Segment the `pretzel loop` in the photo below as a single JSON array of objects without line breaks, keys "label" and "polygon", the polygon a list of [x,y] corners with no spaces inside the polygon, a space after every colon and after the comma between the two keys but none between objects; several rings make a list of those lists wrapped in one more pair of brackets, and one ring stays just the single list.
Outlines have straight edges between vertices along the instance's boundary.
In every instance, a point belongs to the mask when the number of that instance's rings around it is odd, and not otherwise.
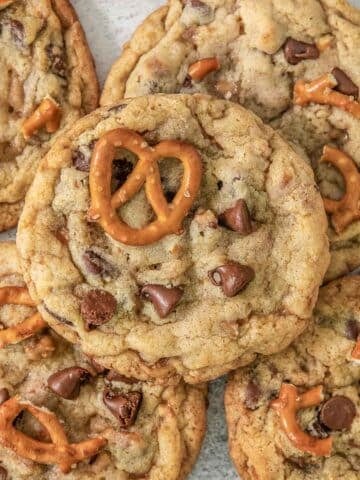
[{"label": "pretzel loop", "polygon": [[[0,349],[7,345],[17,343],[33,335],[47,326],[45,322],[38,312],[15,326],[0,330]],[[23,287],[9,286],[11,287],[4,287],[0,288],[0,305],[10,304],[27,306],[32,307],[36,307],[28,292],[27,288]]]},{"label": "pretzel loop", "polygon": [[22,132],[26,141],[33,135],[41,128],[45,127],[45,128],[48,133],[52,133],[56,132],[59,128],[61,119],[61,111],[59,106],[54,100],[50,98],[45,98],[42,102],[29,118],[24,121],[22,128]]},{"label": "pretzel loop", "polygon": [[[41,464],[58,465],[60,469],[63,473],[68,473],[71,469],[72,465],[97,454],[102,447],[107,443],[105,439],[101,438],[95,438],[75,444],[69,444],[63,427],[55,415],[51,412],[34,406],[28,403],[21,403],[15,396],[0,406],[0,441],[2,445],[14,451],[20,456]],[[17,416],[24,410],[28,411],[32,415],[46,428],[53,443],[45,443],[36,440],[15,429],[13,423]]]},{"label": "pretzel loop", "polygon": [[333,89],[337,86],[337,82],[335,78],[332,74],[326,74],[308,83],[303,80],[300,80],[295,83],[294,92],[294,104],[302,106],[312,103],[315,103],[323,105],[329,105],[340,108],[350,113],[356,118],[360,118],[360,103],[358,102],[352,97],[339,92]]},{"label": "pretzel loop", "polygon": [[[147,245],[157,241],[169,234],[181,233],[182,222],[193,204],[200,187],[202,171],[202,162],[196,149],[190,145],[179,141],[163,141],[154,148],[150,148],[141,136],[129,129],[118,129],[109,132],[100,138],[95,147],[91,162],[89,182],[91,198],[91,207],[88,215],[90,220],[99,222],[102,227],[112,238],[125,244],[134,246]],[[131,227],[118,217],[116,210],[126,204],[141,188],[145,185],[146,196],[154,211],[157,219],[139,230]],[[168,204],[162,189],[158,163],[162,158],[178,158],[184,165],[184,173],[181,185],[172,203]],[[111,189],[112,163],[115,157],[115,149],[120,147],[129,150],[137,155],[138,161],[134,169],[122,186],[112,196]]]},{"label": "pretzel loop", "polygon": [[337,149],[325,145],[321,162],[326,162],[330,163],[340,171],[345,181],[346,190],[344,195],[341,200],[333,200],[326,198],[323,199],[326,212],[332,215],[331,220],[336,233],[340,233],[353,222],[360,219],[360,175],[357,166],[351,158],[343,152]]},{"label": "pretzel loop", "polygon": [[296,415],[298,410],[318,405],[323,399],[323,390],[321,386],[313,388],[303,394],[299,394],[297,389],[294,385],[283,383],[281,387],[279,397],[271,402],[271,406],[279,415],[282,427],[290,441],[295,447],[302,451],[318,456],[330,456],[332,448],[332,438],[321,439],[315,438],[303,432],[297,422]]}]

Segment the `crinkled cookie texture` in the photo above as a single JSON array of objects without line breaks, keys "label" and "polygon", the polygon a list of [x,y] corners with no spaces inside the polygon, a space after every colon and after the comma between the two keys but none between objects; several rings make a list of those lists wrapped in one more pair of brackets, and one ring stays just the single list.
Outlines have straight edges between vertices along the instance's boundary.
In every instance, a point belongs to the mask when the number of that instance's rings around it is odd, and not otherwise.
[{"label": "crinkled cookie texture", "polygon": [[[360,12],[343,0],[259,0],[170,0],[166,6],[153,13],[138,29],[110,71],[101,100],[102,105],[116,103],[122,98],[159,92],[168,93],[187,93],[202,92],[239,102],[281,131],[284,136],[299,146],[300,152],[309,157],[323,196],[338,200],[344,193],[343,178],[335,168],[320,162],[324,145],[330,144],[346,152],[359,168],[360,164],[360,119],[336,107],[314,103],[302,106],[294,105],[294,85],[297,80],[311,81],[338,68],[348,76],[354,85],[349,89],[343,85],[335,87],[357,97],[360,84],[360,68],[358,52],[360,47]],[[331,241],[332,261],[325,280],[331,280],[351,271],[360,265],[360,223],[357,219],[338,234],[330,225],[328,233]],[[204,75],[205,68],[195,69],[194,78],[190,74],[194,63],[209,58],[218,58],[219,68]],[[310,50],[298,45],[287,45],[288,38],[310,44]]]},{"label": "crinkled cookie texture", "polygon": [[[314,322],[311,328],[282,353],[266,358],[260,358],[251,366],[237,372],[230,377],[226,390],[225,401],[229,434],[229,445],[232,458],[239,473],[244,480],[327,480],[332,479],[357,480],[360,475],[360,390],[359,386],[360,374],[359,365],[352,360],[356,339],[360,337],[360,302],[359,298],[360,276],[340,278],[320,290],[319,300],[314,313]],[[298,410],[297,420],[301,430],[312,437],[315,443],[332,441],[331,454],[326,457],[307,453],[296,447],[283,430],[279,416],[270,403],[278,397],[280,388],[283,383],[295,385],[300,394],[322,385],[324,398],[316,406]]]},{"label": "crinkled cookie texture", "polygon": [[[64,475],[56,465],[44,465],[21,456],[3,445],[4,432],[0,429],[0,477],[13,480],[81,480],[85,479],[108,480],[158,479],[183,480],[191,469],[199,452],[205,431],[206,417],[206,390],[203,386],[193,387],[182,384],[170,387],[142,384],[101,368],[51,331],[44,331],[20,343],[0,348],[0,425],[6,398],[17,396],[19,400],[54,414],[64,427],[68,441],[75,444],[90,439],[101,438],[105,441],[98,454],[73,466],[70,472]],[[0,248],[0,288],[11,286],[24,286],[20,272],[15,244],[1,243]],[[26,411],[13,422],[16,429],[41,442],[51,442],[45,427],[38,422]],[[0,307],[0,320],[4,328],[18,324],[34,310],[28,307],[5,305]]]},{"label": "crinkled cookie texture", "polygon": [[61,112],[60,129],[71,124],[80,117],[96,108],[98,104],[98,83],[93,62],[84,33],[73,8],[67,0],[15,0],[0,3],[0,67],[1,71],[0,88],[0,232],[16,225],[21,211],[25,194],[33,178],[40,160],[49,149],[54,137],[59,132],[48,133],[46,128],[41,128],[27,139],[23,136],[22,128],[24,121],[28,119],[45,99],[50,99],[57,104]]},{"label": "crinkled cookie texture", "polygon": [[[81,120],[61,138],[43,161],[30,190],[19,226],[18,239],[26,280],[44,318],[59,332],[71,341],[79,343],[86,353],[98,358],[99,362],[124,374],[141,379],[157,378],[168,381],[182,375],[190,383],[206,380],[252,361],[257,353],[271,354],[284,348],[307,327],[329,259],[324,209],[311,170],[295,152],[270,128],[239,105],[205,96],[158,95],[130,100],[117,106],[101,109]],[[143,135],[142,149],[149,150],[163,140],[181,140],[195,147],[201,158],[203,171],[200,190],[183,224],[183,233],[166,235],[160,240],[144,246],[128,246],[114,239],[95,221],[89,222],[89,165],[93,148],[98,139],[109,132],[124,127]],[[153,213],[142,189],[118,211],[127,223],[138,229],[153,220]],[[169,202],[174,197],[183,173],[179,161],[170,158],[159,163],[162,187]],[[116,149],[112,180],[115,189],[125,181],[136,159],[128,150]],[[228,223],[221,217],[225,211]]]}]

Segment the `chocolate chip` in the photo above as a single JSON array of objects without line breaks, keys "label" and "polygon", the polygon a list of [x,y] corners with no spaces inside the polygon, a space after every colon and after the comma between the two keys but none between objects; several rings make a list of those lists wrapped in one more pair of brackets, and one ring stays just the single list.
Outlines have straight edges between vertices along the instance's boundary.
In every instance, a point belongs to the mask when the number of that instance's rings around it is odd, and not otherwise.
[{"label": "chocolate chip", "polygon": [[7,471],[4,467],[0,466],[0,480],[7,480],[8,476],[8,472]]},{"label": "chocolate chip", "polygon": [[117,418],[120,424],[120,427],[125,429],[130,427],[135,423],[142,400],[142,394],[139,392],[132,392],[125,394],[117,393],[109,389],[104,391],[103,398],[104,403],[115,417]]},{"label": "chocolate chip", "polygon": [[250,380],[247,385],[246,387],[245,394],[245,398],[244,402],[247,408],[251,410],[255,410],[258,406],[258,403],[262,393],[260,388],[259,385],[252,380]]},{"label": "chocolate chip", "polygon": [[114,370],[110,370],[106,376],[107,380],[108,380],[111,382],[113,381],[118,382],[122,382],[127,384],[131,384],[138,383],[138,380],[131,377],[127,377],[123,375],[122,375]]},{"label": "chocolate chip", "polygon": [[85,157],[84,152],[83,154],[80,150],[76,150],[72,152],[72,161],[75,168],[80,171],[85,172],[89,172],[90,170],[90,158]]},{"label": "chocolate chip", "polygon": [[219,180],[217,183],[217,187],[219,191],[223,188],[223,181]]},{"label": "chocolate chip", "polygon": [[335,78],[337,82],[337,87],[336,85],[335,89],[344,94],[358,98],[359,94],[359,89],[357,85],[353,82],[345,72],[338,68],[334,68],[331,73]]},{"label": "chocolate chip", "polygon": [[145,299],[151,301],[160,318],[164,318],[170,314],[175,308],[181,299],[183,295],[183,290],[178,287],[168,288],[162,285],[153,284],[149,284],[144,286],[141,290],[141,296]]},{"label": "chocolate chip", "polygon": [[8,389],[5,388],[1,388],[0,391],[0,405],[7,401],[10,397]]},{"label": "chocolate chip", "polygon": [[14,19],[10,19],[9,22],[10,29],[11,33],[11,36],[13,40],[17,45],[22,46],[24,43],[24,28],[23,24],[19,21]]},{"label": "chocolate chip", "polygon": [[113,161],[112,171],[113,185],[114,190],[115,190],[121,187],[125,182],[132,171],[133,169],[133,164],[125,159],[119,159]]},{"label": "chocolate chip", "polygon": [[100,275],[111,276],[114,272],[114,268],[103,258],[92,250],[86,250],[83,255],[83,259],[85,264],[88,271],[96,275]]},{"label": "chocolate chip", "polygon": [[225,211],[219,216],[219,220],[220,224],[225,226],[234,231],[243,235],[248,235],[252,233],[252,227],[250,214],[245,200],[241,199],[236,202],[235,206]]},{"label": "chocolate chip", "polygon": [[81,314],[86,323],[86,327],[88,330],[104,324],[108,322],[114,314],[116,310],[117,304],[116,300],[113,295],[103,290],[96,289],[88,292],[83,298],[80,306]]},{"label": "chocolate chip", "polygon": [[213,284],[217,286],[221,286],[224,294],[228,297],[234,297],[248,285],[255,277],[255,272],[251,267],[245,266],[235,262],[231,262],[231,263],[217,267],[217,268],[209,272],[209,277]]},{"label": "chocolate chip", "polygon": [[91,375],[86,369],[80,367],[74,366],[57,372],[52,375],[48,378],[48,385],[51,390],[58,395],[63,398],[68,399],[74,399],[78,397],[80,392],[80,388],[82,384],[88,381]]},{"label": "chocolate chip", "polygon": [[185,78],[185,79],[183,83],[183,87],[186,88],[192,88],[193,85],[192,80],[192,79],[188,74]]},{"label": "chocolate chip", "polygon": [[319,57],[320,53],[316,45],[296,40],[292,38],[288,38],[284,46],[284,54],[286,59],[290,64],[295,65],[304,60],[309,59],[316,59]]},{"label": "chocolate chip", "polygon": [[346,324],[345,331],[345,335],[347,339],[351,340],[356,341],[360,335],[360,322],[356,320],[348,320]]},{"label": "chocolate chip", "polygon": [[56,46],[52,44],[48,44],[45,50],[50,63],[50,68],[52,72],[62,78],[66,78],[66,66],[65,61],[64,54],[60,47]]},{"label": "chocolate chip", "polygon": [[320,419],[321,423],[330,429],[335,431],[340,430],[349,430],[356,415],[356,408],[352,400],[345,396],[338,395],[331,398],[322,406],[320,414]]}]

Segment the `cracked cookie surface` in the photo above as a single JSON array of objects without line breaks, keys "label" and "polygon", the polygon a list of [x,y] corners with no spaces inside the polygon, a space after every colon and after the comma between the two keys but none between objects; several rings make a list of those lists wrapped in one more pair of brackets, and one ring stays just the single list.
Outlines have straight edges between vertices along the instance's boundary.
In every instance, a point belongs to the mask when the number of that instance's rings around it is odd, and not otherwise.
[{"label": "cracked cookie surface", "polygon": [[[50,330],[45,329],[27,340],[0,349],[0,422],[2,426],[3,410],[6,400],[15,396],[21,401],[53,413],[62,424],[69,442],[74,443],[101,437],[106,441],[97,454],[74,465],[69,473],[62,473],[57,465],[43,465],[28,458],[23,458],[13,450],[4,446],[4,433],[0,428],[0,477],[16,480],[57,480],[104,479],[124,480],[165,478],[171,480],[183,480],[190,471],[199,452],[205,431],[206,417],[206,387],[192,387],[184,384],[168,387],[143,384],[102,368]],[[25,287],[20,271],[15,243],[0,243],[0,288],[12,286]],[[16,429],[41,442],[51,442],[45,426],[38,422],[27,411],[13,422]],[[0,310],[0,320],[3,328],[16,325],[36,310],[27,306],[11,305],[1,305]]]},{"label": "cracked cookie surface", "polygon": [[[244,480],[324,480],[339,478],[346,480],[355,480],[359,478],[360,436],[360,391],[359,387],[360,371],[359,366],[352,358],[356,342],[360,334],[360,305],[359,298],[360,276],[341,278],[320,289],[319,300],[314,312],[314,321],[307,332],[301,336],[285,351],[272,357],[260,358],[251,366],[230,376],[225,396],[225,401],[229,434],[229,445],[231,456],[238,471]],[[323,399],[315,406],[299,410],[297,420],[302,432],[311,436],[315,446],[318,441],[332,441],[332,449],[327,457],[314,455],[302,450],[293,444],[283,429],[277,412],[270,406],[279,395],[280,386],[285,383],[294,385],[300,394],[320,385],[323,385]]]},{"label": "cracked cookie surface", "polygon": [[[320,162],[324,145],[330,144],[347,153],[359,168],[360,164],[359,145],[359,119],[337,107],[312,103],[302,106],[294,105],[294,83],[299,80],[310,81],[340,68],[342,79],[336,88],[357,98],[360,82],[360,68],[358,59],[360,24],[360,11],[351,6],[344,0],[307,0],[300,3],[296,0],[262,0],[255,3],[251,0],[170,0],[166,6],[153,13],[139,28],[110,72],[102,96],[101,105],[115,103],[122,98],[160,92],[167,93],[206,93],[237,102],[252,110],[299,147],[299,153],[310,159],[323,196],[338,200],[344,193],[344,183],[339,171]],[[360,265],[360,223],[357,219],[339,233],[329,224],[332,260],[325,280],[330,280],[350,272]],[[192,78],[194,63],[216,57],[220,65],[207,71],[205,66]],[[351,83],[344,81],[343,73],[349,77]]]},{"label": "cracked cookie surface", "polygon": [[98,84],[94,64],[86,42],[85,35],[74,10],[68,0],[12,0],[0,6],[0,67],[2,72],[0,82],[0,213],[0,231],[13,227],[17,224],[26,192],[30,185],[40,160],[47,151],[59,130],[49,133],[42,127],[26,140],[22,130],[24,121],[31,117],[44,99],[51,98],[57,105],[61,113],[60,129],[69,125],[82,116],[96,108],[98,104]]},{"label": "cracked cookie surface", "polygon": [[[325,215],[310,167],[270,128],[239,105],[201,95],[191,96],[160,95],[130,100],[115,107],[100,109],[77,123],[52,149],[41,165],[29,194],[19,225],[18,240],[26,281],[45,319],[62,335],[80,345],[87,354],[97,357],[101,363],[129,376],[142,379],[176,380],[179,375],[192,383],[214,378],[227,371],[252,361],[257,353],[270,354],[285,348],[307,326],[329,258]],[[165,235],[161,240],[142,246],[130,246],[113,239],[95,220],[89,222],[89,167],[95,143],[111,131],[124,127],[136,131],[145,140],[136,142],[143,150],[154,152],[160,141],[176,140],[186,142],[196,149],[202,161],[202,173],[200,190],[183,224],[182,233]],[[117,212],[133,228],[143,227],[154,219],[143,188]],[[177,192],[183,173],[179,163],[172,157],[159,163],[162,188],[169,203]],[[123,184],[137,159],[127,150],[117,148],[112,173],[113,188]]]}]

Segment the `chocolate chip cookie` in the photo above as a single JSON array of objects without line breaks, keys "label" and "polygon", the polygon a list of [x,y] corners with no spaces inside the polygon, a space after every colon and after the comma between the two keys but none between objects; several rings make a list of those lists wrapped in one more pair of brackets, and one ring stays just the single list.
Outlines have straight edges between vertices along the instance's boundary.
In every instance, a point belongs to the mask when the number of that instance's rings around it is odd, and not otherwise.
[{"label": "chocolate chip cookie", "polygon": [[35,1],[11,0],[0,2],[0,67],[1,71],[0,90],[0,129],[1,133],[0,146],[0,232],[16,225],[21,211],[25,194],[32,180],[40,160],[48,150],[54,138],[61,129],[95,108],[98,103],[98,85],[93,61],[87,45],[84,33],[74,10],[67,0],[41,0]]},{"label": "chocolate chip cookie", "polygon": [[[0,243],[0,250],[0,460],[0,479],[52,480],[114,479],[157,479],[182,480],[188,474],[197,457],[205,431],[206,391],[203,386],[193,387],[180,384],[175,387],[167,387],[144,384],[105,369],[91,359],[85,357],[49,329],[33,307],[19,271],[17,253],[14,243]],[[30,325],[30,319],[38,317],[38,326]],[[24,325],[26,321],[27,325],[26,335]]]},{"label": "chocolate chip cookie", "polygon": [[265,358],[260,358],[251,366],[232,375],[228,383],[225,398],[231,456],[239,473],[244,480],[284,480],[288,479],[307,480],[325,480],[330,479],[357,480],[360,475],[359,459],[360,455],[360,371],[358,362],[360,358],[360,302],[359,298],[360,276],[353,276],[336,280],[320,290],[319,300],[315,310],[313,323],[308,331],[296,340],[292,346],[280,354]]},{"label": "chocolate chip cookie", "polygon": [[182,375],[190,383],[207,380],[253,360],[257,353],[270,354],[285,348],[307,326],[328,261],[325,212],[310,167],[270,128],[239,105],[201,95],[193,96],[160,95],[134,99],[113,107],[101,109],[81,120],[58,141],[40,167],[28,197],[19,226],[18,239],[26,280],[44,318],[62,335],[81,346],[86,353],[97,358],[99,362],[126,375],[141,379],[175,380]]},{"label": "chocolate chip cookie", "polygon": [[[206,93],[237,102],[252,110],[280,131],[289,140],[297,143],[300,152],[311,161],[329,216],[329,235],[331,243],[332,261],[325,280],[334,279],[360,266],[360,213],[359,204],[360,178],[358,170],[360,163],[359,146],[360,106],[358,102],[360,71],[358,56],[360,45],[360,11],[351,6],[344,0],[308,0],[300,4],[297,0],[242,0],[170,0],[167,6],[155,12],[138,29],[111,70],[101,100],[102,105],[115,103],[122,98],[160,92],[169,93]],[[324,147],[331,147],[333,160]],[[345,161],[346,169],[340,166]]]}]

